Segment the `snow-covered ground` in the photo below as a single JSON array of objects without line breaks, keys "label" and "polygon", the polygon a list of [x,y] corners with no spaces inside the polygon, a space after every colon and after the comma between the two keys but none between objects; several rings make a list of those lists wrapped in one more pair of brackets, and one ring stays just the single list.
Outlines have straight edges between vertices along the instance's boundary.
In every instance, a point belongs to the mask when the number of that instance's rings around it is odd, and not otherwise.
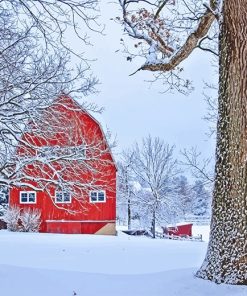
[{"label": "snow-covered ground", "polygon": [[[120,232],[117,237],[105,236],[82,235],[43,234],[35,233],[11,233],[1,229],[0,234],[0,296],[71,296],[75,295],[82,296],[156,296],[160,295],[175,296],[242,296],[247,295],[247,287],[219,285],[195,278],[193,274],[202,262],[206,249],[206,242],[197,242],[175,241],[160,239],[155,240],[144,237],[134,237],[126,235]],[[207,232],[206,228],[197,227],[194,231],[198,233]]]}]

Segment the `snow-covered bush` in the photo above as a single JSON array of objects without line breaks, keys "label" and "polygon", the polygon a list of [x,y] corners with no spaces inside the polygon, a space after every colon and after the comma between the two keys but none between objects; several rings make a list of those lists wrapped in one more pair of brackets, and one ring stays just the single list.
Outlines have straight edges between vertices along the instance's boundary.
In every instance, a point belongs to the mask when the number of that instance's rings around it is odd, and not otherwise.
[{"label": "snow-covered bush", "polygon": [[8,207],[8,189],[2,186],[0,186],[0,217],[4,215]]},{"label": "snow-covered bush", "polygon": [[15,206],[8,208],[5,212],[2,218],[7,224],[7,229],[10,231],[19,231],[20,229],[20,223],[19,225],[20,219],[20,208]]},{"label": "snow-covered bush", "polygon": [[6,210],[2,218],[7,224],[7,228],[9,231],[13,231],[34,232],[38,232],[40,225],[41,221],[40,220],[41,212],[39,211],[40,210],[27,208],[22,211],[19,207],[15,206],[14,206],[7,209]]},{"label": "snow-covered bush", "polygon": [[21,230],[25,232],[38,232],[40,225],[41,221],[40,220],[41,213],[38,209],[34,209],[26,208],[28,209],[24,209],[20,217],[22,227]]},{"label": "snow-covered bush", "polygon": [[4,215],[8,207],[8,205],[6,204],[0,204],[0,217]]}]

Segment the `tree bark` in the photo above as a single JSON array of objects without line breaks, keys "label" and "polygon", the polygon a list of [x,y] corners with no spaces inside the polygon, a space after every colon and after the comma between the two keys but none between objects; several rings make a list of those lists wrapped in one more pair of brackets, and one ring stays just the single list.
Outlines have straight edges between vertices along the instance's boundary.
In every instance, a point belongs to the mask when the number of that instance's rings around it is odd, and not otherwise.
[{"label": "tree bark", "polygon": [[225,0],[223,3],[223,18],[221,23],[219,45],[220,60],[219,77],[219,115],[217,133],[216,164],[216,174],[213,199],[210,239],[206,256],[203,265],[197,273],[197,277],[208,279],[218,283],[239,284],[247,284],[247,16],[247,0]]},{"label": "tree bark", "polygon": [[127,210],[128,214],[128,230],[131,230],[131,202],[129,197],[128,199],[128,212]]},{"label": "tree bark", "polygon": [[153,216],[152,218],[151,227],[151,231],[154,239],[156,237],[155,233],[156,225],[156,213],[154,209],[152,215]]}]

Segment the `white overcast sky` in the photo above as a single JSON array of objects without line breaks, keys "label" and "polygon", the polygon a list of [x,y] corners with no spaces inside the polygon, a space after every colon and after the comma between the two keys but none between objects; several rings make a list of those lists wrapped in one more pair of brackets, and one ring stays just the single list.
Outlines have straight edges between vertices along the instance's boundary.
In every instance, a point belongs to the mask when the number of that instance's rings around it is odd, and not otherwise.
[{"label": "white overcast sky", "polygon": [[133,76],[128,75],[137,69],[139,64],[135,62],[127,62],[125,56],[120,52],[115,51],[121,49],[120,40],[123,33],[121,27],[109,18],[116,17],[119,13],[117,6],[107,1],[102,1],[101,6],[101,18],[98,20],[106,25],[104,36],[97,34],[93,34],[91,41],[94,45],[88,49],[90,58],[97,58],[97,61],[93,62],[92,67],[94,73],[99,79],[101,83],[98,87],[99,93],[95,95],[90,95],[88,99],[93,101],[105,108],[102,118],[113,134],[117,136],[117,141],[118,145],[116,152],[129,147],[136,141],[140,141],[142,137],[149,135],[158,136],[170,144],[174,144],[177,151],[193,146],[197,146],[203,153],[206,157],[214,153],[214,141],[208,138],[205,134],[208,130],[208,123],[201,118],[206,114],[206,105],[202,94],[204,85],[202,80],[211,80],[213,71],[210,65],[210,56],[206,53],[195,53],[184,65],[188,77],[192,79],[195,89],[189,96],[182,95],[177,92],[172,93],[161,93],[162,89],[161,85],[157,84],[151,85],[144,81],[153,77],[147,72],[139,72]]}]

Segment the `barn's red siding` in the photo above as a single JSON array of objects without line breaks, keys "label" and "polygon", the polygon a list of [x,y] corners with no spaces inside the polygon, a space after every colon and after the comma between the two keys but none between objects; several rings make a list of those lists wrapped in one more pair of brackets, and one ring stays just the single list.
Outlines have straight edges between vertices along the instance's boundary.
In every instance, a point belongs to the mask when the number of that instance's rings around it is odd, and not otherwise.
[{"label": "barn's red siding", "polygon": [[46,232],[51,233],[60,233],[73,234],[79,233],[88,234],[92,234],[96,233],[101,229],[108,223],[104,222],[80,222],[76,221],[72,222],[73,221],[65,222],[67,221],[61,222],[49,222],[48,220],[47,225]]},{"label": "barn's red siding", "polygon": [[[20,204],[20,191],[31,189],[15,187],[10,190],[10,205],[16,205],[23,209],[25,207],[41,209],[41,222],[40,232],[46,232],[69,233],[96,233],[108,223],[115,223],[116,215],[116,168],[110,152],[100,155],[103,160],[108,160],[107,164],[102,165],[97,162],[97,169],[96,184],[103,187],[106,193],[106,202],[98,203],[94,204],[89,202],[89,191],[81,192],[79,197],[72,199],[71,203],[65,204],[55,204],[51,197],[55,191],[55,187],[50,189],[50,196],[45,192],[37,191],[36,204]],[[64,146],[69,145],[68,141],[72,139],[73,143],[81,146],[81,136],[82,134],[87,143],[106,143],[103,133],[98,122],[91,117],[88,113],[81,109],[78,109],[78,105],[71,98],[64,96],[59,99],[59,104],[50,107],[58,114],[63,112],[63,121],[66,117],[68,121],[64,124],[70,127],[68,136],[68,129],[63,134],[59,133],[51,138],[47,137],[45,140],[30,133],[24,135],[26,140],[38,146],[56,146],[54,145]],[[80,165],[75,162],[73,165],[74,169],[78,167],[77,176],[74,176],[75,172],[68,170],[66,177],[70,181],[75,177],[83,182],[90,181],[90,173],[86,174],[84,171],[80,171]],[[27,169],[29,173],[38,176],[43,175],[38,166],[29,166]],[[26,153],[25,148],[20,147],[18,153]]]}]

